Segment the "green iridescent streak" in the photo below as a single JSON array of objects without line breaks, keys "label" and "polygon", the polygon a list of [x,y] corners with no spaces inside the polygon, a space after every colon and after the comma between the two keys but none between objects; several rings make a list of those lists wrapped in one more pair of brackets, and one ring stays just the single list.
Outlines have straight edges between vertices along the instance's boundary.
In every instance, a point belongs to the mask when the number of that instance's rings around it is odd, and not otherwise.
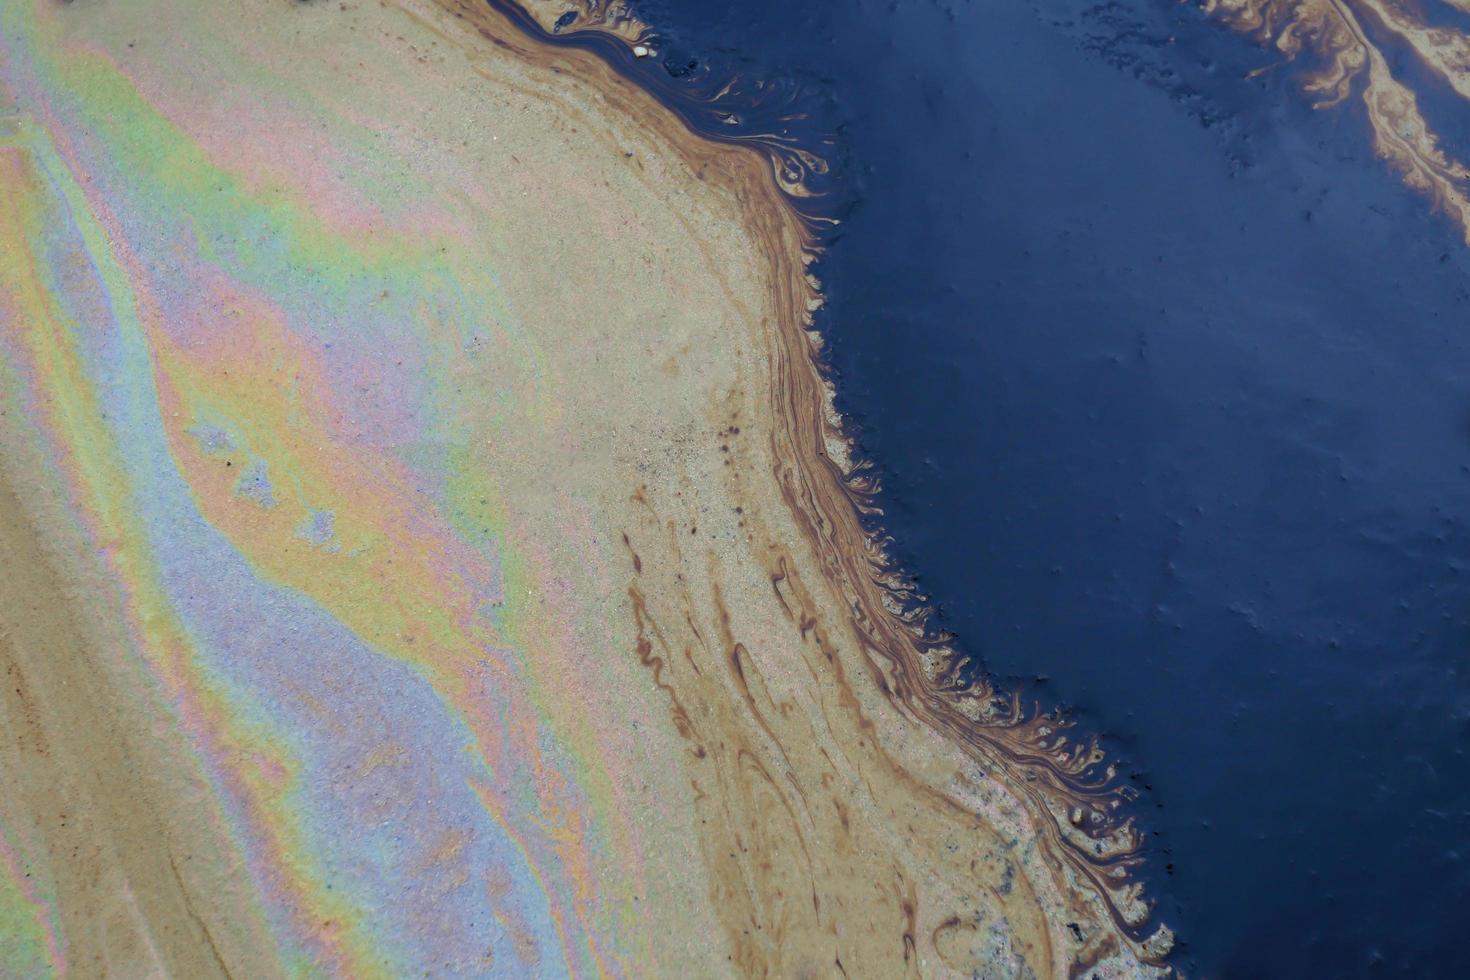
[{"label": "green iridescent streak", "polygon": [[[100,137],[110,155],[103,185],[112,194],[124,189],[128,211],[142,227],[190,233],[201,260],[229,268],[233,276],[279,300],[288,296],[309,297],[317,309],[362,310],[386,291],[405,297],[436,295],[449,301],[464,341],[491,328],[512,334],[510,350],[525,350],[525,340],[506,326],[513,322],[498,291],[485,275],[461,276],[453,243],[399,229],[383,234],[350,237],[324,229],[309,204],[288,191],[253,192],[242,179],[213,165],[199,146],[144,99],[118,68],[102,55],[81,51],[53,60],[44,46],[31,45],[56,107],[77,120],[74,129]],[[373,318],[352,318],[353,329],[369,329]],[[534,369],[534,355],[523,367]]]}]

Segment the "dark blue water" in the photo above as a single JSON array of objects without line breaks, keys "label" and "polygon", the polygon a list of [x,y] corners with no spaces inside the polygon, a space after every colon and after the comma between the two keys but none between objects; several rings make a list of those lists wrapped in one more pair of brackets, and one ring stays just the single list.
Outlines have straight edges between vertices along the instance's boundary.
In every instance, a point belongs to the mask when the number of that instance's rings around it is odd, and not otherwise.
[{"label": "dark blue water", "polygon": [[837,142],[834,180],[844,221],[821,271],[831,300],[824,318],[844,408],[885,477],[884,507],[902,559],[940,605],[942,621],[993,673],[1049,702],[1073,706],[1083,728],[1101,733],[1142,788],[1139,815],[1151,835],[1144,881],[1183,943],[1173,962],[1192,976],[1470,976],[1464,932],[1470,883],[1470,257],[1457,232],[1374,160],[1359,109],[1310,112],[1291,68],[1244,80],[1271,55],[1169,3],[991,3],[643,0],[638,8],[664,31],[670,67],[708,63],[795,81]]}]

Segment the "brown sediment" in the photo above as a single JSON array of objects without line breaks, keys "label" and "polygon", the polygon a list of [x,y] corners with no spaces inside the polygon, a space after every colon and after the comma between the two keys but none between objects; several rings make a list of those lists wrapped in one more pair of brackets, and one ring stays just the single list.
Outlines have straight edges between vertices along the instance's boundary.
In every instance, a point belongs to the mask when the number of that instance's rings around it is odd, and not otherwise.
[{"label": "brown sediment", "polygon": [[[1401,175],[1407,185],[1423,194],[1455,223],[1470,244],[1470,170],[1454,152],[1446,149],[1420,105],[1420,94],[1406,77],[1412,63],[1464,111],[1470,101],[1470,37],[1452,28],[1430,24],[1421,5],[1395,0],[1204,0],[1203,9],[1231,27],[1268,43],[1290,61],[1309,54],[1318,60],[1307,75],[1303,86],[1318,108],[1336,107],[1357,95],[1365,108],[1376,153]],[[1451,0],[1450,5],[1464,11],[1470,9],[1462,0]]]}]

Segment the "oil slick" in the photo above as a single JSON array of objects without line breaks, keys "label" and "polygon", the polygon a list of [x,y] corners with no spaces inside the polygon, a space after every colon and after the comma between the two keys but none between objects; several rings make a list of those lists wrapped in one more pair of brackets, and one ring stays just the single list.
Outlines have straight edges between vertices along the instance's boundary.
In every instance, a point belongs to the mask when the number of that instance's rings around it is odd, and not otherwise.
[{"label": "oil slick", "polygon": [[16,0],[0,5],[0,350],[0,653],[8,680],[0,700],[0,875],[1,969],[26,973],[218,975],[1159,975],[1170,944],[1130,877],[1139,842],[1114,774],[1097,746],[969,676],[958,656],[925,635],[923,604],[886,556],[866,470],[850,458],[809,318],[821,299],[807,268],[819,250],[821,156],[752,112],[731,130],[727,103],[661,104],[619,68],[650,36],[626,11],[535,2],[523,8],[455,0],[317,4],[167,0],[122,5]]},{"label": "oil slick", "polygon": [[1470,13],[1463,0],[1426,0],[1421,4],[1384,0],[1204,0],[1204,10],[1230,26],[1271,44],[1289,61],[1307,55],[1318,59],[1306,77],[1305,88],[1317,107],[1327,108],[1360,98],[1370,124],[1375,152],[1400,174],[1407,185],[1427,197],[1457,225],[1470,244],[1470,172],[1460,155],[1447,148],[1421,104],[1430,87],[1450,100],[1456,112],[1463,113],[1470,98],[1470,36],[1452,26]]}]

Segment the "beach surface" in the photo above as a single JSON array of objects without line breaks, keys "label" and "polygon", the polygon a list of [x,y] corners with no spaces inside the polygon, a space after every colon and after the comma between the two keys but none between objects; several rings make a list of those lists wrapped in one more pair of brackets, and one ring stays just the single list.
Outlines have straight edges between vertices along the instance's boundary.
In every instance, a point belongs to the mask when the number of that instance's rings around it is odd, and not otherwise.
[{"label": "beach surface", "polygon": [[520,27],[493,8],[454,0],[382,2],[11,0],[0,6],[0,383],[0,766],[0,975],[1136,976],[1156,974],[1170,943],[1127,874],[1138,837],[1096,746],[958,673],[953,653],[924,640],[923,611],[886,557],[809,328],[821,291],[807,270],[819,244],[779,166],[758,146],[705,139],[591,49],[548,42],[525,27],[594,32],[633,51],[640,25],[535,3]]}]

